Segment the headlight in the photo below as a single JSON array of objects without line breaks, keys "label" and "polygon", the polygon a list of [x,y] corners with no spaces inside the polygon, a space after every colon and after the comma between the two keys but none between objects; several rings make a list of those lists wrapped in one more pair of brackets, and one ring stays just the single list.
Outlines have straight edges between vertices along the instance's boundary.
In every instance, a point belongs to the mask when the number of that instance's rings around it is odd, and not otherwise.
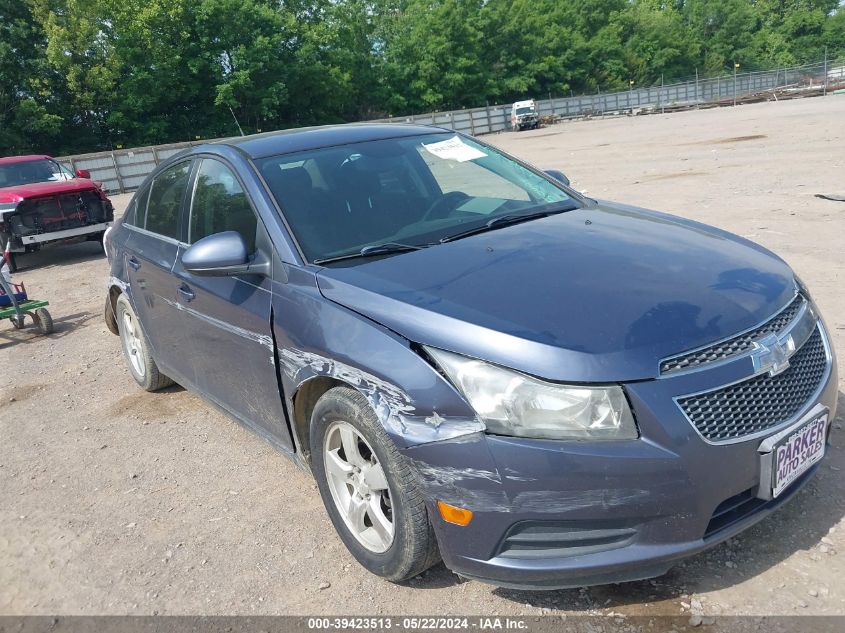
[{"label": "headlight", "polygon": [[638,431],[624,393],[619,386],[586,387],[561,385],[542,381],[523,374],[449,352],[426,347],[426,351],[466,398],[491,433],[512,436],[553,439],[610,440],[637,439]]}]

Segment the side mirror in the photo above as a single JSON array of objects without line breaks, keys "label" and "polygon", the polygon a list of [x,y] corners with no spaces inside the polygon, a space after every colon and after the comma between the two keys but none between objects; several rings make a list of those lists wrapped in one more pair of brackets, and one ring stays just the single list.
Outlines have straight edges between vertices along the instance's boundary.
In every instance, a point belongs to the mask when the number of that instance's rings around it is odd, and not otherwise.
[{"label": "side mirror", "polygon": [[76,174],[77,178],[90,179],[91,175],[89,170],[83,169],[78,169],[76,170]]},{"label": "side mirror", "polygon": [[570,180],[566,177],[564,173],[558,170],[552,169],[544,170],[547,175],[560,182],[567,186],[571,185],[570,184]]},{"label": "side mirror", "polygon": [[250,270],[250,263],[245,242],[240,234],[234,231],[226,231],[207,236],[199,240],[189,247],[182,256],[182,264],[185,270],[192,274],[207,276],[223,276],[243,274],[251,272],[260,272]]}]

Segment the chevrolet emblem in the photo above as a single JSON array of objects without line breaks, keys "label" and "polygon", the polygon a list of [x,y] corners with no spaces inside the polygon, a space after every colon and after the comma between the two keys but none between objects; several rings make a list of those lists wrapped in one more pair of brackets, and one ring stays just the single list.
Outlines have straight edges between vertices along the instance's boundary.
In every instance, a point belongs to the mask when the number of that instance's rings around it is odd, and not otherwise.
[{"label": "chevrolet emblem", "polygon": [[755,341],[751,356],[755,373],[768,372],[771,377],[780,374],[790,366],[789,357],[794,351],[795,345],[791,336],[786,337],[782,342],[776,335],[772,334],[762,339]]}]

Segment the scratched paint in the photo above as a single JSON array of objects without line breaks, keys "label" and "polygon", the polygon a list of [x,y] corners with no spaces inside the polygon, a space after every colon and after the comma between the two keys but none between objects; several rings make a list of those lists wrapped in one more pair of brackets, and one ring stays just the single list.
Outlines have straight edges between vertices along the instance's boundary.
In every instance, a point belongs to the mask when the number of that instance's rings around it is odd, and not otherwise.
[{"label": "scratched paint", "polygon": [[128,284],[119,278],[114,276],[110,276],[108,280],[108,288],[116,287],[120,288],[122,292],[126,292],[128,289]]},{"label": "scratched paint", "polygon": [[527,491],[519,493],[513,498],[510,512],[535,512],[563,514],[569,511],[587,509],[607,509],[636,503],[649,496],[650,491],[639,489],[591,489],[587,490],[569,490]]},{"label": "scratched paint", "polygon": [[[510,503],[504,490],[501,486],[501,481],[497,473],[491,470],[445,466],[437,466],[415,460],[414,464],[424,485],[439,499],[476,511],[510,512]],[[480,484],[487,487],[469,487]]]},{"label": "scratched paint", "polygon": [[342,362],[311,352],[289,348],[279,348],[279,358],[282,369],[294,383],[299,384],[312,375],[332,377],[354,386],[368,399],[380,421],[393,432],[419,443],[439,441],[482,431],[486,428],[480,420],[461,418],[445,417],[435,412],[427,416],[418,414],[410,397],[399,387],[365,371]]},{"label": "scratched paint", "polygon": [[522,513],[543,513],[564,514],[568,512],[586,509],[607,509],[636,503],[648,497],[651,492],[643,489],[629,489],[545,490],[520,492],[511,498],[501,486],[502,482],[498,472],[493,470],[432,465],[416,460],[415,465],[424,483],[438,497],[476,511]]},{"label": "scratched paint", "polygon": [[[275,349],[272,336],[258,333],[234,325],[198,311],[185,305],[167,298],[159,296],[159,299],[178,310],[185,312],[207,323],[227,332],[233,333],[243,338],[251,341],[271,350]],[[273,358],[272,363],[276,364]]]}]

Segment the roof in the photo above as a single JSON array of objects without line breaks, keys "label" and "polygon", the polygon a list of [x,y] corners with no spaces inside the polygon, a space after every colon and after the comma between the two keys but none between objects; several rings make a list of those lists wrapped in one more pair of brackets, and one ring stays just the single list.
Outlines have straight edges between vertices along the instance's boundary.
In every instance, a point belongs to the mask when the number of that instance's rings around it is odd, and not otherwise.
[{"label": "roof", "polygon": [[451,131],[441,128],[428,126],[407,124],[397,124],[359,123],[290,129],[224,140],[218,143],[237,147],[254,159],[345,144],[427,134],[441,133]]},{"label": "roof", "polygon": [[35,160],[47,159],[51,159],[52,157],[45,155],[24,155],[22,156],[0,157],[0,164],[9,164],[16,163],[27,162]]}]

